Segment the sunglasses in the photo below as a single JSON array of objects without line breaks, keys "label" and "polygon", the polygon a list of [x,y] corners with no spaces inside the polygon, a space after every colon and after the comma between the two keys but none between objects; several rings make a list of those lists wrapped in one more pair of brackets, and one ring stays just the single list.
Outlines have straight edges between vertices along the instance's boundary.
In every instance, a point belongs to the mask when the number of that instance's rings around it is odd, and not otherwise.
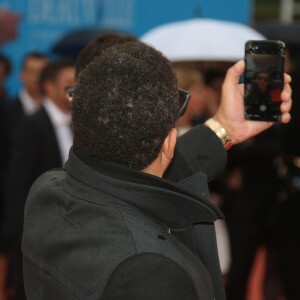
[{"label": "sunglasses", "polygon": [[75,88],[75,86],[69,86],[65,87],[65,94],[67,99],[71,102],[73,99]]},{"label": "sunglasses", "polygon": [[[181,117],[185,112],[187,108],[191,95],[190,93],[184,90],[179,88],[178,90],[179,92],[179,103],[180,107],[179,111],[177,115],[177,119]],[[67,99],[71,102],[73,98],[75,89],[75,86],[66,86],[65,89]]]},{"label": "sunglasses", "polygon": [[191,93],[188,92],[184,90],[179,88],[178,90],[179,92],[179,103],[180,107],[179,111],[177,115],[177,119],[181,117],[185,112],[187,108],[189,101],[191,97]]},{"label": "sunglasses", "polygon": [[257,80],[260,81],[265,81],[266,82],[270,80],[269,77],[259,76],[258,76]]}]

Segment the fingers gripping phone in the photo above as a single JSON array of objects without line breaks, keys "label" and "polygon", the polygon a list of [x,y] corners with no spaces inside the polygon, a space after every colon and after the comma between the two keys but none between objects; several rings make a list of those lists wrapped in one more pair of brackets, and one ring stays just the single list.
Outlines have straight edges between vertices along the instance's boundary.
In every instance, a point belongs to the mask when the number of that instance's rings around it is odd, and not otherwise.
[{"label": "fingers gripping phone", "polygon": [[257,41],[248,41],[245,45],[245,56],[246,68],[244,76],[245,91],[244,95],[245,109],[245,118],[249,120],[268,121],[273,121],[277,122],[281,120],[281,113],[280,109],[281,99],[281,94],[284,84],[284,69],[285,47],[284,43],[280,41],[264,40],[259,40]]}]

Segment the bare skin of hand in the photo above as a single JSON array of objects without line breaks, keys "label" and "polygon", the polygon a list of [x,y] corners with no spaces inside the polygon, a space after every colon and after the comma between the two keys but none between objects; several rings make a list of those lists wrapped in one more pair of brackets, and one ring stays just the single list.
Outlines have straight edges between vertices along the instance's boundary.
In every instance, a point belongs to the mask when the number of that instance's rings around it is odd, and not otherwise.
[{"label": "bare skin of hand", "polygon": [[[213,118],[222,125],[230,136],[232,144],[238,144],[250,138],[271,127],[275,122],[249,121],[244,119],[244,84],[239,84],[239,79],[245,70],[245,62],[242,60],[233,65],[230,69],[228,69],[222,89],[222,99],[218,110]],[[284,88],[281,94],[281,98],[282,102],[281,107],[282,116],[281,123],[287,123],[291,120],[290,112],[289,114],[292,104],[292,91],[290,86],[291,78],[288,74],[284,74]]]}]

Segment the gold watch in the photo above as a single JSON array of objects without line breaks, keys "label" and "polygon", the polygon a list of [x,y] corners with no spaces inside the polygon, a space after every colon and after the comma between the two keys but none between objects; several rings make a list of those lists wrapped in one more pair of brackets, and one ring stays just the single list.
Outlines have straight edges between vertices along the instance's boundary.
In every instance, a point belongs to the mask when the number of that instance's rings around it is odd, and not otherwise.
[{"label": "gold watch", "polygon": [[221,124],[212,118],[210,118],[203,124],[208,127],[213,131],[215,132],[215,133],[219,138],[222,142],[225,149],[228,150],[231,148],[232,144],[231,139],[226,130],[221,125]]}]

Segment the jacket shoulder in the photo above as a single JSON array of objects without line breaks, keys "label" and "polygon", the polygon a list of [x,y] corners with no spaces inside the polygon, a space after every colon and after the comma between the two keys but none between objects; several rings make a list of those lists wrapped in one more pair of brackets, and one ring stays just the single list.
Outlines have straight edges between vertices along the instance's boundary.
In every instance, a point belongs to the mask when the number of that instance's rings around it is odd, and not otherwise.
[{"label": "jacket shoulder", "polygon": [[213,179],[224,169],[227,158],[227,154],[221,141],[211,129],[203,125],[199,124],[178,138],[175,155],[169,167],[163,176],[167,179],[175,182],[179,182],[187,177],[197,173],[202,172],[206,174],[209,181]]},{"label": "jacket shoulder", "polygon": [[28,195],[28,198],[34,197],[37,193],[48,189],[52,185],[57,184],[57,183],[65,180],[66,178],[66,172],[65,170],[61,168],[57,168],[46,172],[39,176],[35,181],[31,187],[30,191]]},{"label": "jacket shoulder", "polygon": [[[32,185],[29,191],[25,205],[24,221],[26,222],[26,216],[29,211],[30,215],[35,208],[45,206],[47,200],[53,191],[57,190],[57,187],[62,185],[66,177],[66,172],[62,169],[54,169],[44,173],[37,178]],[[43,199],[43,201],[40,200]]]},{"label": "jacket shoulder", "polygon": [[[99,299],[105,285],[110,275],[118,264],[129,257],[136,255],[134,243],[118,209],[110,205],[95,204],[86,199],[82,199],[76,195],[70,194],[66,188],[69,178],[65,170],[57,169],[45,173],[36,180],[31,189],[26,203],[22,247],[25,262],[23,270],[26,274],[25,285],[28,295],[34,294],[36,285],[45,287],[40,292],[44,294],[57,292],[57,299],[72,299],[60,297],[59,290],[61,285],[78,296],[78,299]],[[95,192],[91,187],[85,191],[89,193]],[[81,189],[78,181],[75,189]],[[98,197],[104,197],[101,193],[97,192]],[[50,282],[49,276],[54,279]],[[29,299],[41,299],[37,297]]]},{"label": "jacket shoulder", "polygon": [[[186,299],[195,300],[199,299],[193,282],[185,270],[174,261],[164,256],[153,253],[143,253],[129,258],[118,265],[118,266],[111,275],[106,285],[101,300],[116,299],[126,299],[137,300],[139,299],[150,300],[154,299],[159,300],[177,300]],[[209,299],[204,292],[201,299]]]}]

